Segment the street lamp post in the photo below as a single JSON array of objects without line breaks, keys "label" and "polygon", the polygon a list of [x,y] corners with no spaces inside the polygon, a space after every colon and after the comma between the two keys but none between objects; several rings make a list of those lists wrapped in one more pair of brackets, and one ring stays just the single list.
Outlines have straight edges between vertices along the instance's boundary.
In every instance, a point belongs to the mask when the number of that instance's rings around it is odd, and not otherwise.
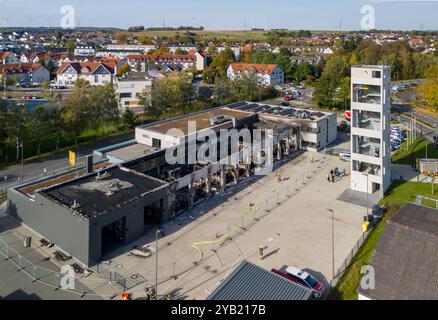
[{"label": "street lamp post", "polygon": [[334,253],[335,249],[334,248],[335,243],[334,245],[334,210],[332,209],[327,209],[327,211],[331,212],[332,232],[332,274],[333,280],[335,277],[335,268]]},{"label": "street lamp post", "polygon": [[362,174],[367,177],[367,203],[366,202],[367,210],[367,218],[368,220],[369,210],[369,175],[364,173]]},{"label": "street lamp post", "polygon": [[156,269],[155,288],[155,300],[158,300],[158,237],[161,232],[160,229],[157,229],[156,232],[156,254],[155,252],[156,258]]},{"label": "street lamp post", "polygon": [[4,176],[5,186],[5,194],[7,194],[7,184],[8,176]]}]

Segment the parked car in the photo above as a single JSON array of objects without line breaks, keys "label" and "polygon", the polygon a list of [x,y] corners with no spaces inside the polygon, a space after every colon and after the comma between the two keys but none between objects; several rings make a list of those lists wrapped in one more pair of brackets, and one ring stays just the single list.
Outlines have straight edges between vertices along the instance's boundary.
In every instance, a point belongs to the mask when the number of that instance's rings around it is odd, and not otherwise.
[{"label": "parked car", "polygon": [[307,272],[295,267],[290,266],[285,269],[287,274],[293,277],[301,283],[302,285],[307,287],[313,291],[313,296],[316,298],[322,298],[324,294],[324,286],[317,279]]},{"label": "parked car", "polygon": [[340,155],[340,160],[346,161],[347,162],[351,161],[351,153],[349,152],[341,152]]},{"label": "parked car", "polygon": [[66,86],[65,86],[61,84],[55,83],[51,83],[49,87],[51,89],[66,89]]},{"label": "parked car", "polygon": [[17,83],[16,86],[18,88],[29,88],[30,86],[30,84],[29,83],[24,81],[21,81]]},{"label": "parked car", "polygon": [[284,107],[290,106],[290,103],[288,102],[281,102],[281,106],[286,106]]}]

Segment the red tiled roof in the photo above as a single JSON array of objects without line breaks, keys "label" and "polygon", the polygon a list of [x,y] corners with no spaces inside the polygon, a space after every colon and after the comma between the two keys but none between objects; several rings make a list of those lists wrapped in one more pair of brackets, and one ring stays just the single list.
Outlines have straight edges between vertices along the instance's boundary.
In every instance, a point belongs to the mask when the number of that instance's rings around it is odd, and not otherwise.
[{"label": "red tiled roof", "polygon": [[68,63],[64,63],[57,69],[56,74],[61,74],[66,70],[68,66],[70,66],[75,69],[75,71],[79,74],[91,74],[100,66],[104,66],[110,73],[114,74],[115,63],[113,62],[104,63],[98,62],[72,62]]},{"label": "red tiled roof", "polygon": [[1,74],[6,73],[21,73],[33,71],[41,67],[41,64],[37,63],[20,63],[16,64],[0,64],[0,72]]},{"label": "red tiled roof", "polygon": [[231,66],[234,72],[238,72],[254,70],[258,73],[272,74],[273,70],[274,71],[277,66],[276,64],[259,64],[239,63],[232,63]]},{"label": "red tiled roof", "polygon": [[173,54],[165,54],[157,56],[155,56],[148,54],[138,54],[136,55],[128,55],[127,58],[128,60],[137,61],[150,61],[152,60],[158,62],[164,62],[168,61],[177,62],[183,62],[192,61],[190,62],[196,61],[196,58],[194,54],[181,55]]},{"label": "red tiled roof", "polygon": [[6,58],[13,53],[7,51],[6,52],[2,52],[0,56],[0,60],[1,58],[2,60]]}]

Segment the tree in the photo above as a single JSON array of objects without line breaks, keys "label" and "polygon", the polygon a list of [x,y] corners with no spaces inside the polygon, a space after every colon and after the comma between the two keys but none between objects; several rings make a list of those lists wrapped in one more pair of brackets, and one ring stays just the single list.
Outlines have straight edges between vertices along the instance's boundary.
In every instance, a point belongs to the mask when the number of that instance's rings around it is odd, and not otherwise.
[{"label": "tree", "polygon": [[434,111],[438,111],[438,63],[427,69],[426,75],[426,79],[425,83],[419,86],[418,91],[425,101]]},{"label": "tree", "polygon": [[119,32],[115,34],[115,39],[119,44],[121,43],[126,44],[128,41],[129,35],[125,33],[124,33]]},{"label": "tree", "polygon": [[350,77],[347,76],[341,81],[338,94],[339,99],[344,102],[344,105],[346,109],[350,109],[349,108],[351,97],[351,81]]},{"label": "tree", "polygon": [[131,129],[135,127],[136,118],[136,114],[131,110],[132,109],[126,108],[122,115],[122,123],[124,128],[127,129]]},{"label": "tree", "polygon": [[349,69],[349,65],[346,61],[347,57],[337,54],[333,54],[327,61],[320,79],[316,87],[314,95],[314,99],[320,106],[324,106],[330,108],[336,105],[335,97],[335,93],[340,84],[341,80],[339,80],[348,75]]},{"label": "tree", "polygon": [[118,104],[115,92],[112,84],[106,84],[106,85],[97,87],[93,90],[89,96],[89,103],[90,107],[88,108],[87,112],[97,117],[94,119],[102,119],[105,125],[105,134],[108,135],[109,133],[109,125],[112,123],[117,123],[119,119],[119,113]]},{"label": "tree", "polygon": [[125,64],[121,66],[118,70],[116,76],[119,77],[120,77],[126,73],[128,73],[131,69],[129,65],[130,64]]},{"label": "tree", "polygon": [[175,54],[178,55],[184,55],[188,54],[188,52],[180,48],[178,48],[175,50]]},{"label": "tree", "polygon": [[89,104],[88,100],[88,96],[86,93],[86,88],[82,87],[76,87],[74,91],[68,96],[67,100],[63,103],[62,110],[62,120],[64,125],[64,129],[67,135],[75,139],[75,144],[77,144],[77,140],[81,132],[86,128],[90,121],[98,121],[95,117],[89,115],[87,111]]},{"label": "tree", "polygon": [[215,72],[220,75],[224,75],[226,72],[226,70],[230,64],[234,62],[234,55],[232,51],[229,47],[227,47],[221,52],[213,56],[213,60],[210,66],[215,69]]},{"label": "tree", "polygon": [[278,46],[282,44],[281,36],[279,32],[276,30],[270,30],[270,31],[266,33],[267,41],[270,45],[274,46]]},{"label": "tree", "polygon": [[144,45],[151,44],[153,43],[153,41],[151,37],[147,36],[142,36],[137,40]]},{"label": "tree", "polygon": [[74,86],[77,88],[85,88],[89,86],[90,84],[87,80],[80,78],[75,81]]}]

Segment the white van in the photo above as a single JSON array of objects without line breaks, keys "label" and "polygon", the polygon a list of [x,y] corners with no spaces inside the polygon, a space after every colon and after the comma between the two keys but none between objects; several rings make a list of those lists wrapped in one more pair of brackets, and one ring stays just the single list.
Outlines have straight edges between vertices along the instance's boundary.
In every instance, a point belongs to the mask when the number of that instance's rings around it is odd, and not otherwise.
[{"label": "white van", "polygon": [[349,152],[343,152],[341,153],[340,154],[340,159],[344,161],[351,161],[351,153]]}]

